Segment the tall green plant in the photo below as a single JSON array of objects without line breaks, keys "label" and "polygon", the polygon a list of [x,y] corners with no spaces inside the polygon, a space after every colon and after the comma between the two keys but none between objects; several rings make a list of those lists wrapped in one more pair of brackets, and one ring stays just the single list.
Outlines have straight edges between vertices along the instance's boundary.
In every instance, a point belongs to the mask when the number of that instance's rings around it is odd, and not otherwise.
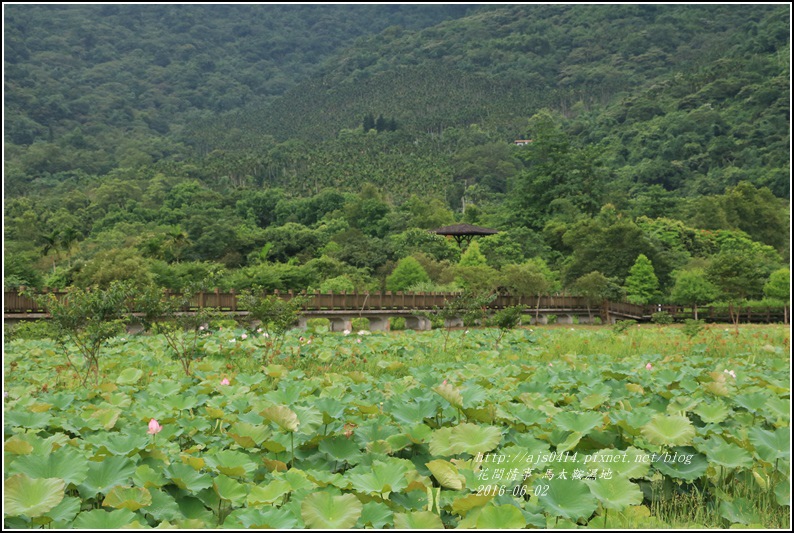
[{"label": "tall green plant", "polygon": [[295,296],[290,299],[285,299],[275,295],[267,296],[261,287],[256,287],[243,292],[239,299],[241,306],[249,312],[246,319],[249,323],[251,329],[260,330],[266,339],[262,344],[265,351],[265,357],[279,354],[284,342],[284,334],[295,326],[303,308],[309,299],[305,296]]},{"label": "tall green plant", "polygon": [[[55,339],[62,350],[69,364],[80,377],[81,385],[85,386],[89,378],[93,373],[95,385],[99,383],[99,363],[102,349],[108,340],[125,331],[125,326],[130,320],[129,303],[135,288],[130,282],[114,281],[105,289],[91,288],[87,289],[71,288],[65,297],[59,298],[54,293],[42,294],[25,293],[40,305],[46,308],[51,316]],[[85,361],[82,370],[72,362],[70,352],[73,345]]]},{"label": "tall green plant", "polygon": [[137,292],[135,300],[135,307],[139,314],[136,318],[147,331],[163,336],[171,351],[172,357],[178,360],[186,375],[190,375],[191,362],[201,356],[201,339],[210,333],[211,323],[222,316],[220,310],[214,307],[203,307],[189,312],[191,302],[197,290],[191,288],[180,294],[171,294],[155,286],[149,286]]}]

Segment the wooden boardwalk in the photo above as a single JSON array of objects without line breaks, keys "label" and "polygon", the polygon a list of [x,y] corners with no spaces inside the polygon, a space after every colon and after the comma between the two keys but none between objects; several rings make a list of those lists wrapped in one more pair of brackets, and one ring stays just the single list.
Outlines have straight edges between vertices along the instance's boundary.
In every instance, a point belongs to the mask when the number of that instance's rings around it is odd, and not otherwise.
[{"label": "wooden boardwalk", "polygon": [[[303,317],[310,318],[346,319],[361,317],[373,320],[399,316],[411,317],[419,313],[432,312],[443,307],[445,303],[457,297],[460,293],[390,292],[360,293],[281,292],[275,290],[272,294],[288,300],[298,295],[306,296],[308,300],[303,309]],[[645,322],[651,321],[653,314],[662,311],[669,313],[676,321],[695,318],[692,308],[679,305],[637,305],[624,302],[606,302],[596,306],[588,305],[588,300],[582,297],[568,296],[551,296],[520,298],[507,294],[499,294],[487,307],[486,311],[495,311],[508,307],[520,305],[524,307],[524,312],[543,324],[549,321],[553,315],[560,323],[573,323],[574,316],[579,323],[591,322],[592,317],[599,317],[603,323],[629,319]],[[35,301],[14,291],[5,291],[4,296],[4,322],[11,323],[25,320],[48,319],[47,309],[37,305]],[[216,290],[194,294],[190,304],[184,311],[189,312],[206,307],[214,307],[230,315],[243,316],[248,315],[234,291],[222,292]],[[736,309],[741,322],[771,323],[784,321],[784,307],[740,307]],[[700,307],[697,316],[707,322],[731,322],[728,307]],[[66,297],[67,292],[52,291],[58,298]]]}]

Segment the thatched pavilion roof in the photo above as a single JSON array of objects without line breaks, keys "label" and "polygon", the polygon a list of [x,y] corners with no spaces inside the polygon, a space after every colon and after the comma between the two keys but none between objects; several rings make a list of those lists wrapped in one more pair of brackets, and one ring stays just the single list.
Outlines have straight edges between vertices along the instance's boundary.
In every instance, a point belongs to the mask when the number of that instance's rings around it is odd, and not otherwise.
[{"label": "thatched pavilion roof", "polygon": [[439,228],[431,231],[432,232],[440,235],[453,236],[458,244],[461,247],[464,240],[469,243],[474,236],[498,234],[497,230],[466,224],[457,224]]}]

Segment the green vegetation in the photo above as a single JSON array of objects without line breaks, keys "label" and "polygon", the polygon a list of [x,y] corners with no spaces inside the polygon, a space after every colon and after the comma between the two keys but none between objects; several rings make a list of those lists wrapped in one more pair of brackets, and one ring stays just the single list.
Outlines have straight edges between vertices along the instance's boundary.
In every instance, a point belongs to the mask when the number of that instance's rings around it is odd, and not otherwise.
[{"label": "green vegetation", "polygon": [[[13,6],[6,9],[5,289],[107,286],[119,279],[183,292],[194,279],[213,277],[220,289],[384,290],[402,262],[413,256],[428,276],[415,277],[414,289],[493,291],[509,287],[528,298],[546,292],[575,292],[578,279],[598,271],[610,280],[610,294],[645,301],[671,301],[696,306],[719,300],[737,303],[762,298],[774,272],[787,267],[788,227],[788,6],[171,6]],[[426,230],[460,221],[499,229],[465,249]],[[679,285],[682,272],[705,272],[697,294]],[[631,270],[645,256],[657,280]]]},{"label": "green vegetation", "polygon": [[628,325],[619,332],[590,327],[511,328],[506,321],[501,329],[453,330],[454,351],[440,350],[447,332],[348,335],[323,331],[285,333],[282,352],[262,366],[264,336],[249,330],[213,324],[188,376],[171,356],[162,334],[108,338],[97,386],[89,390],[81,387],[78,374],[53,360],[56,342],[19,339],[4,343],[5,528],[207,527],[336,528],[433,527],[460,528],[526,527],[715,528],[740,527],[786,529],[789,525],[790,331],[784,326],[743,326],[736,332],[716,325],[691,328]]}]

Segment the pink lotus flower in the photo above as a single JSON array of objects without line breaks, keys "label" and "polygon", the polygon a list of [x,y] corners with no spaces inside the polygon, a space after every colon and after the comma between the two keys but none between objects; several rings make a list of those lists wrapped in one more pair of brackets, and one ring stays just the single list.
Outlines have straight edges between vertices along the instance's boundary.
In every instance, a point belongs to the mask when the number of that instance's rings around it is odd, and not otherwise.
[{"label": "pink lotus flower", "polygon": [[734,371],[732,370],[724,370],[724,374],[725,373],[729,375],[735,379],[736,379],[736,375]]},{"label": "pink lotus flower", "polygon": [[243,340],[247,339],[247,334],[243,333],[241,336],[242,341]]},{"label": "pink lotus flower", "polygon": [[652,369],[652,365],[651,363],[647,363],[645,368],[648,370],[651,370]]},{"label": "pink lotus flower", "polygon": [[156,419],[151,419],[148,425],[148,434],[155,435],[161,431],[162,430],[162,426],[158,423]]},{"label": "pink lotus flower", "polygon": [[226,386],[230,384],[228,378],[224,378],[220,383],[222,386]]},{"label": "pink lotus flower", "polygon": [[447,384],[447,380],[445,379],[442,384],[442,385],[446,385]]}]

